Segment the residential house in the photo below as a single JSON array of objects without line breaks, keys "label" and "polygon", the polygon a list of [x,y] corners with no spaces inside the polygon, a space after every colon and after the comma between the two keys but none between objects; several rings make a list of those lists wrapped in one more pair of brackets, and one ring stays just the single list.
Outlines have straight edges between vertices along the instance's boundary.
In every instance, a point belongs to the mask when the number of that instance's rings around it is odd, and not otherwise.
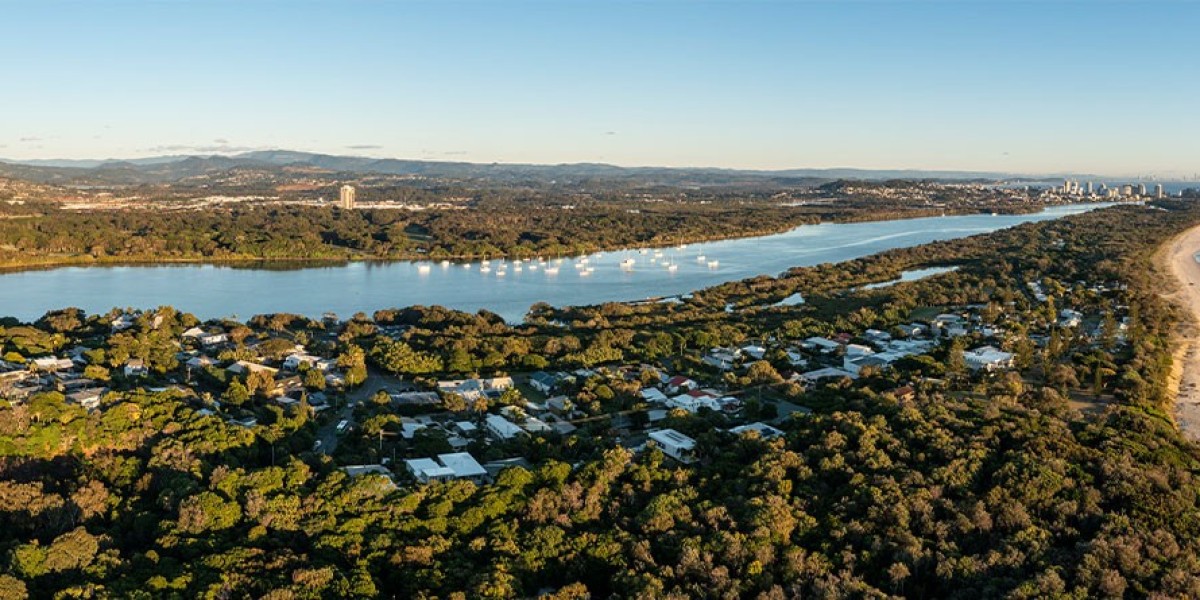
[{"label": "residential house", "polygon": [[668,399],[667,406],[673,408],[679,408],[685,410],[690,413],[696,413],[702,408],[707,408],[714,411],[720,410],[721,406],[716,395],[698,390],[692,390],[686,393],[677,395]]},{"label": "residential house", "polygon": [[284,360],[282,365],[284,369],[292,371],[298,371],[302,365],[307,365],[308,368],[316,368],[321,361],[320,357],[305,353],[297,352],[287,356]]},{"label": "residential house", "polygon": [[88,388],[66,395],[68,401],[83,407],[88,410],[96,410],[99,406],[103,395],[106,390],[103,388]]},{"label": "residential house", "polygon": [[868,329],[863,333],[863,338],[869,342],[879,344],[885,343],[891,341],[892,336],[886,332],[875,329]]},{"label": "residential house", "polygon": [[127,361],[123,367],[123,373],[126,378],[139,378],[149,376],[149,370],[142,359],[138,359],[134,358]]},{"label": "residential house", "polygon": [[198,340],[202,346],[207,347],[214,346],[228,342],[229,338],[227,334],[219,332],[217,333],[207,333],[199,337]]},{"label": "residential house", "polygon": [[436,459],[428,458],[406,459],[405,464],[406,468],[419,483],[428,483],[434,481],[447,481],[461,479],[465,479],[477,482],[485,481],[488,472],[469,453],[461,452],[458,453],[439,454]]},{"label": "residential house", "polygon": [[356,478],[368,475],[382,477],[385,481],[383,485],[388,489],[394,489],[396,486],[391,471],[385,466],[377,464],[371,465],[351,465],[342,467],[342,471],[352,478]]},{"label": "residential house", "polygon": [[881,370],[889,367],[891,362],[888,358],[880,355],[872,354],[854,356],[846,355],[843,360],[843,369],[847,372],[851,373],[856,376],[860,375],[863,368],[869,367],[873,367]]},{"label": "residential house", "polygon": [[1014,354],[1002,351],[990,345],[963,352],[965,364],[972,370],[983,370],[988,372],[1012,368],[1014,364]]},{"label": "residential house", "polygon": [[70,359],[60,358],[52,356],[33,359],[30,364],[36,371],[45,372],[55,372],[69,370],[74,367],[74,363]]},{"label": "residential house", "polygon": [[822,337],[808,337],[801,345],[805,347],[819,352],[823,354],[833,354],[841,348],[841,344],[833,340]]},{"label": "residential house", "polygon": [[502,392],[514,386],[513,380],[509,377],[496,377],[498,378],[439,381],[437,385],[438,391],[442,393],[453,393],[461,396],[468,401],[474,401],[484,396],[489,392]]},{"label": "residential house", "polygon": [[570,398],[564,395],[549,398],[546,402],[547,409],[558,414],[565,414],[574,410],[574,405]]},{"label": "residential house", "polygon": [[181,339],[197,339],[206,334],[204,330],[199,327],[194,326],[184,331],[181,335]]},{"label": "residential house", "polygon": [[712,350],[708,350],[708,354],[701,360],[707,365],[711,367],[718,368],[722,371],[729,371],[737,362],[738,358],[737,353],[730,349],[726,348],[713,348]]},{"label": "residential house", "polygon": [[842,369],[829,367],[807,372],[800,374],[801,380],[808,385],[813,385],[824,379],[839,378],[843,378],[858,379],[857,373],[852,372]]},{"label": "residential house", "polygon": [[557,377],[548,373],[539,371],[530,376],[529,385],[543,394],[549,394],[557,384]]},{"label": "residential house", "polygon": [[695,450],[695,440],[672,429],[663,429],[649,432],[649,438],[667,455],[682,463],[689,464],[696,461]]},{"label": "residential house", "polygon": [[785,353],[789,365],[794,368],[804,368],[808,366],[808,360],[801,354],[793,350],[789,350]]},{"label": "residential house", "polygon": [[232,373],[242,375],[248,374],[252,372],[265,372],[273,377],[278,373],[278,369],[244,360],[239,360],[225,369]]},{"label": "residential house", "polygon": [[1083,315],[1081,312],[1070,309],[1062,309],[1059,314],[1058,325],[1061,327],[1069,328],[1078,326],[1082,323]]},{"label": "residential house", "polygon": [[668,399],[668,396],[660,390],[656,388],[645,388],[641,390],[640,394],[643,399],[649,402],[667,403]]},{"label": "residential house", "polygon": [[203,369],[215,364],[216,362],[214,359],[206,355],[200,355],[191,358],[185,362],[185,366],[190,369]]},{"label": "residential house", "polygon": [[678,375],[669,379],[666,384],[667,392],[673,394],[688,390],[695,389],[699,386],[696,382],[682,375]]},{"label": "residential house", "polygon": [[784,436],[784,432],[770,425],[760,422],[753,423],[732,428],[729,432],[739,436],[750,432],[756,432],[763,439],[767,439]]},{"label": "residential house", "polygon": [[514,439],[526,433],[522,428],[500,415],[490,414],[485,419],[485,426],[489,433],[498,439],[503,440],[509,440]]}]

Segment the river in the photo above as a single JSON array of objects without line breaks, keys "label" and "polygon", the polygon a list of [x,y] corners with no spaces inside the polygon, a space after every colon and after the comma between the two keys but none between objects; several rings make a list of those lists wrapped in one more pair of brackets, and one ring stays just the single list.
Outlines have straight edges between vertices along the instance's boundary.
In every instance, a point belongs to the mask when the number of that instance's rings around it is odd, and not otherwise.
[{"label": "river", "polygon": [[[1052,207],[1036,214],[950,216],[875,222],[805,225],[781,234],[689,245],[685,248],[665,249],[657,259],[654,251],[614,251],[592,258],[580,269],[573,259],[564,260],[555,275],[548,272],[547,265],[507,265],[502,276],[499,261],[493,261],[485,273],[478,262],[469,265],[408,262],[360,262],[289,269],[218,265],[186,265],[67,267],[0,274],[0,314],[30,322],[51,309],[74,306],[93,314],[117,307],[151,308],[169,304],[203,319],[232,316],[244,319],[261,313],[288,312],[317,317],[329,311],[344,317],[381,308],[436,304],[468,311],[486,309],[518,322],[532,304],[542,301],[559,306],[635,300],[676,295],[730,281],[764,274],[776,275],[791,267],[843,261],[888,250],[989,232],[1027,222],[1051,219],[1107,206],[1103,203]],[[634,259],[632,269],[621,267],[622,260]],[[665,266],[667,262],[677,265],[673,272]]]}]

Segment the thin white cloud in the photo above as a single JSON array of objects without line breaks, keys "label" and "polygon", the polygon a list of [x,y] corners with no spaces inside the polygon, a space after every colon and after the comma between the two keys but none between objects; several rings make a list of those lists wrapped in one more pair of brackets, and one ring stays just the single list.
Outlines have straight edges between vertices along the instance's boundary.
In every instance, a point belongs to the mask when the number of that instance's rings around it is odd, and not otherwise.
[{"label": "thin white cloud", "polygon": [[358,145],[350,145],[346,146],[347,149],[360,150],[375,150],[384,148],[380,145],[366,144],[360,144]]}]

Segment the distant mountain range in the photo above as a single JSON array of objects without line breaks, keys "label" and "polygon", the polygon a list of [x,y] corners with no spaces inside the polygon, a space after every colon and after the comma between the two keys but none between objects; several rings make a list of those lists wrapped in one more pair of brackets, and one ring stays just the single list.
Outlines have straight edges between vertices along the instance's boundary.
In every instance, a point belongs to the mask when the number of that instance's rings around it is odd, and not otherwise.
[{"label": "distant mountain range", "polygon": [[[1032,177],[1009,173],[976,171],[886,170],[843,168],[820,169],[754,170],[707,168],[625,167],[595,163],[544,165],[530,164],[449,162],[341,156],[284,150],[268,150],[229,155],[177,155],[115,160],[10,160],[0,162],[0,175],[45,183],[61,184],[131,185],[153,183],[173,183],[189,178],[226,172],[235,169],[281,170],[285,168],[302,168],[334,174],[412,176],[476,182],[512,183],[574,183],[603,180],[651,185],[685,186],[795,184],[842,179],[876,180],[903,179],[1051,181],[1062,177]],[[1089,175],[1065,175],[1074,178],[1097,178]]]}]

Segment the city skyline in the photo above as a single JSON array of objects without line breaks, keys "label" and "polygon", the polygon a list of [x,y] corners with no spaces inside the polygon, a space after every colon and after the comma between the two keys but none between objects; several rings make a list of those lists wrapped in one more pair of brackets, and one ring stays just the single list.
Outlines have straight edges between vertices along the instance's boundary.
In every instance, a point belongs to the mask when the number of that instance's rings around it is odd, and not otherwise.
[{"label": "city skyline", "polygon": [[425,160],[546,164],[596,162],[618,165],[752,169],[825,168],[976,170],[1034,174],[1091,173],[1102,176],[1192,177],[1200,160],[1200,118],[1187,104],[1200,83],[1186,76],[1191,67],[1187,33],[1200,19],[1200,9],[1192,3],[853,3],[849,6],[813,2],[686,5],[672,2],[583,5],[571,3],[382,3],[270,2],[189,4],[129,1],[99,5],[71,2],[5,3],[11,30],[0,42],[9,84],[22,92],[5,99],[14,117],[0,124],[0,156],[9,159],[133,158],[166,154],[225,154],[268,148]]}]

